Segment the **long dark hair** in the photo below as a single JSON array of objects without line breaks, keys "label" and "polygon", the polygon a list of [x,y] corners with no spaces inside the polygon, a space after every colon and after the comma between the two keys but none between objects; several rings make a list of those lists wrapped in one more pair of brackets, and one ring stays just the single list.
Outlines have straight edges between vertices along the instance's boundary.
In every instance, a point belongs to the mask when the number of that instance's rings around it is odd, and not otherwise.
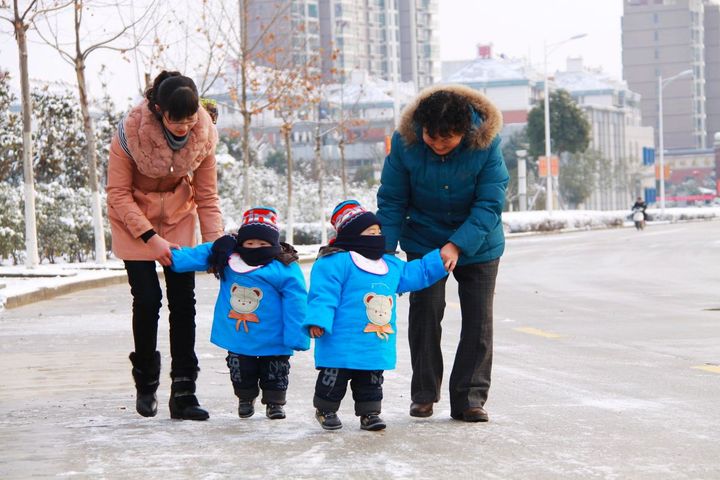
[{"label": "long dark hair", "polygon": [[[181,120],[189,117],[195,114],[199,108],[199,96],[197,88],[193,80],[176,71],[162,71],[154,80],[152,86],[145,93],[150,111],[161,121],[162,116],[161,112],[166,113],[171,120]],[[159,107],[161,113],[156,110],[155,106]]]},{"label": "long dark hair", "polygon": [[453,134],[465,135],[471,129],[471,109],[469,101],[463,96],[447,90],[440,90],[433,93],[425,99],[421,100],[413,116],[413,121],[418,125],[426,129],[429,136],[434,139],[437,135],[441,137],[447,137]]}]

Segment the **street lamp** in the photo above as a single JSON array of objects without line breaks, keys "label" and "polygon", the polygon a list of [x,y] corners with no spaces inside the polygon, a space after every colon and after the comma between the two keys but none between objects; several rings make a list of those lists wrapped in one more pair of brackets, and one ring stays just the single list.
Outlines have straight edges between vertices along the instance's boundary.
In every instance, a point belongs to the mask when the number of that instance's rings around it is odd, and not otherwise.
[{"label": "street lamp", "polygon": [[664,150],[663,127],[663,108],[662,93],[663,89],[673,81],[693,74],[692,68],[681,72],[669,78],[663,80],[662,75],[658,75],[657,79],[658,81],[658,141],[660,176],[659,174],[660,192],[660,201],[661,213],[665,213],[665,185],[664,162]]},{"label": "street lamp", "polygon": [[518,193],[519,211],[526,211],[527,209],[526,164],[527,150],[523,149],[515,151],[517,158],[518,184]]},{"label": "street lamp", "polygon": [[[546,192],[546,209],[550,214],[552,211],[552,183],[551,160],[550,127],[549,104],[548,70],[547,63],[548,55],[565,43],[586,37],[588,34],[583,33],[571,37],[565,40],[548,45],[545,41],[544,48],[544,114],[545,136],[545,159],[547,163]],[[552,47],[549,52],[548,47]]]}]

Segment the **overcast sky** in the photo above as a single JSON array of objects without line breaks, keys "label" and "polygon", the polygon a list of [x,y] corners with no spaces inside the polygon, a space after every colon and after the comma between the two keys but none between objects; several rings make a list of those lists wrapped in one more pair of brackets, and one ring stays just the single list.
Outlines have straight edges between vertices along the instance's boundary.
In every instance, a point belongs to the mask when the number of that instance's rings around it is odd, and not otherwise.
[{"label": "overcast sky", "polygon": [[[512,57],[529,57],[532,63],[540,68],[543,60],[543,42],[553,43],[584,32],[588,37],[561,46],[549,56],[550,70],[563,69],[568,56],[583,56],[587,66],[600,66],[611,75],[621,78],[621,41],[620,19],[622,12],[622,0],[440,0],[439,33],[442,60],[470,59],[475,57],[477,43],[492,43],[495,54],[503,53]],[[96,77],[102,63],[108,65],[110,72],[105,78],[116,101],[125,104],[125,99],[138,95],[135,69],[113,52],[98,52],[88,62],[88,79],[92,96],[99,96],[99,81]],[[36,43],[31,44],[30,59],[31,78],[47,80],[63,80],[74,83],[74,72],[70,66],[58,59],[57,53]],[[3,22],[0,40],[0,67],[13,73],[13,90],[20,91],[17,79],[18,57],[15,43],[9,33],[9,24]]]},{"label": "overcast sky", "polygon": [[529,57],[532,63],[541,67],[543,62],[543,44],[561,41],[578,34],[588,34],[585,38],[570,42],[554,51],[548,60],[551,71],[564,68],[567,56],[583,56],[586,65],[596,67],[601,66],[608,74],[621,78],[621,32],[622,0],[439,0],[440,10],[440,25],[441,59],[446,60],[473,58],[476,54],[475,46],[479,43],[492,43],[495,54],[503,53],[513,57]]}]

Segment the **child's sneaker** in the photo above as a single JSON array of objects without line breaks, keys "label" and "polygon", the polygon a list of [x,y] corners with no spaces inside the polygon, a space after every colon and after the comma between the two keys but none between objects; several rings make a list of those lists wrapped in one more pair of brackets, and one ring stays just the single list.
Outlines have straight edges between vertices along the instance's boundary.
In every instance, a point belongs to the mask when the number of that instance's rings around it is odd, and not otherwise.
[{"label": "child's sneaker", "polygon": [[254,412],[254,399],[250,400],[246,400],[240,399],[238,407],[238,414],[240,418],[248,418],[253,416]]},{"label": "child's sneaker", "polygon": [[369,414],[361,416],[360,423],[361,429],[371,431],[378,431],[386,428],[386,424],[380,417],[378,413],[369,413]]},{"label": "child's sneaker", "polygon": [[267,418],[272,419],[285,419],[286,417],[283,406],[282,405],[270,403],[266,405],[266,414]]},{"label": "child's sneaker", "polygon": [[316,409],[315,417],[324,430],[336,430],[342,428],[342,424],[339,418],[335,412],[322,412]]}]

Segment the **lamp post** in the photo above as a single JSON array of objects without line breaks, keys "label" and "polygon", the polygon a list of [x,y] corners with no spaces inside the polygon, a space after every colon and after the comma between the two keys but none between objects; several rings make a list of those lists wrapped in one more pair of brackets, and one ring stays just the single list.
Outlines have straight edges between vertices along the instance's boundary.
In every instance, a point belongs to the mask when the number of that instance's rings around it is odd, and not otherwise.
[{"label": "lamp post", "polygon": [[[548,69],[547,65],[548,55],[562,45],[568,42],[586,37],[588,34],[582,33],[571,37],[565,40],[548,45],[546,42],[544,45],[544,115],[545,137],[545,159],[547,163],[546,192],[546,211],[552,213],[552,183],[551,160],[550,127],[549,102]],[[549,52],[548,47],[552,47]]]},{"label": "lamp post", "polygon": [[673,81],[693,74],[693,70],[689,69],[681,72],[669,78],[663,80],[662,75],[658,75],[657,79],[658,83],[658,137],[659,165],[660,201],[661,213],[665,213],[665,185],[664,162],[663,116],[663,101],[662,93],[663,89]]},{"label": "lamp post", "polygon": [[518,195],[519,211],[527,211],[527,196],[526,163],[527,149],[516,150],[518,177]]}]

